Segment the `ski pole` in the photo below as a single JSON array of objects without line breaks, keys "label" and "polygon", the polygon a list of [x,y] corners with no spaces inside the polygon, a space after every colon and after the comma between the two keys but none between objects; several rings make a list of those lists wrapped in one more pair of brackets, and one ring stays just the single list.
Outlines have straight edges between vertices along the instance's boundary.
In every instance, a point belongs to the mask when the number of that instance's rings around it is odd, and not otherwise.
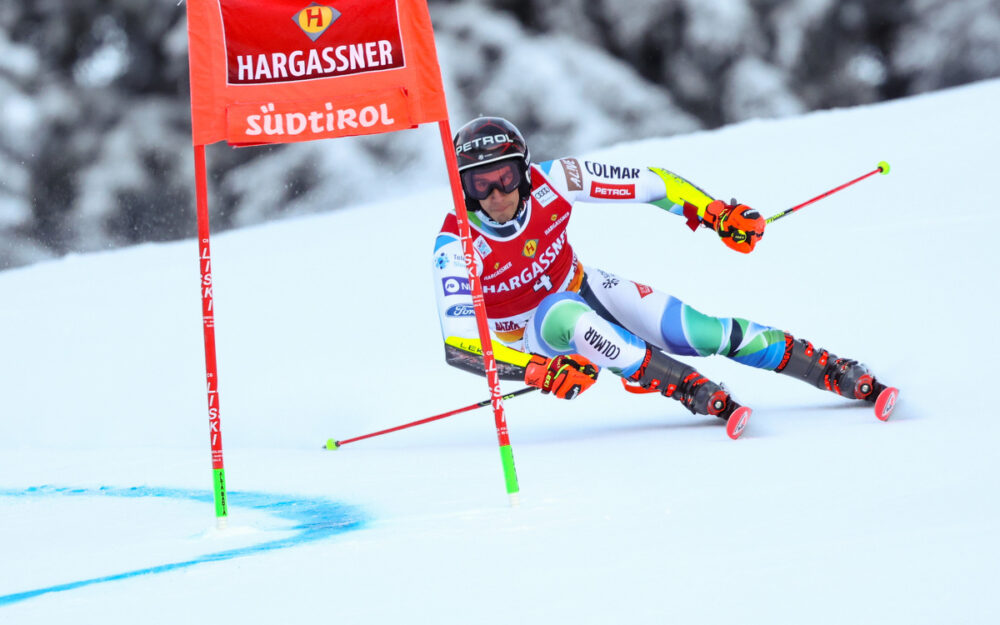
[{"label": "ski pole", "polygon": [[869,177],[877,173],[885,175],[889,173],[890,167],[886,161],[880,161],[876,169],[842,185],[828,191],[805,202],[770,217],[765,220],[767,224],[771,223],[823,198],[827,197],[843,189]]},{"label": "ski pole", "polygon": [[[487,399],[474,404],[437,415],[383,430],[343,440],[328,439],[324,448],[330,450],[335,450],[346,444],[408,428],[438,420],[460,413],[486,406],[491,404],[492,399]],[[502,396],[502,399],[505,400],[537,390],[537,387],[528,386]]]}]

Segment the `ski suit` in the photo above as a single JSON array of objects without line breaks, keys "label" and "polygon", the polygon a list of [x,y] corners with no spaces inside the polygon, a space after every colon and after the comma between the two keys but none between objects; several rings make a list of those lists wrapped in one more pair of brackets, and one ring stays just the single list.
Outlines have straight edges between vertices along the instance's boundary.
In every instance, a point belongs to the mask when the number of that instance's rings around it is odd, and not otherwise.
[{"label": "ski suit", "polygon": [[[696,356],[720,354],[747,365],[772,370],[778,368],[787,349],[785,332],[744,319],[705,315],[665,292],[600,269],[583,265],[566,237],[574,202],[649,203],[681,216],[685,207],[704,208],[714,198],[669,171],[653,167],[636,168],[574,158],[565,158],[530,165],[531,193],[523,212],[504,225],[490,221],[482,212],[470,213],[473,244],[501,378],[520,379],[523,352],[545,355],[579,354],[620,376],[629,377],[639,369],[646,354],[646,342],[670,354]],[[448,363],[482,374],[481,357],[475,357],[479,340],[455,212],[447,214],[434,247],[434,288]]]}]

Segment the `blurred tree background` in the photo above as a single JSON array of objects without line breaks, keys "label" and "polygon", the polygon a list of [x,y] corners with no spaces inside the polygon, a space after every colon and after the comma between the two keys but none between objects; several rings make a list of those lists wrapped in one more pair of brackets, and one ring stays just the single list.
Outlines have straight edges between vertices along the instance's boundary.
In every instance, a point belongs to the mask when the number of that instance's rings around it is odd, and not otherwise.
[{"label": "blurred tree background", "polygon": [[[453,124],[482,113],[511,117],[529,137],[535,159],[558,157],[622,141],[694,131],[750,119],[793,115],[812,110],[876,102],[1000,76],[1000,0],[430,0]],[[194,236],[195,228],[187,71],[185,7],[174,0],[0,0],[0,270],[76,252]],[[443,163],[435,137],[418,130],[383,136],[244,150],[211,145],[209,157],[214,229],[220,230],[292,215],[312,213],[444,183],[438,174]]]}]

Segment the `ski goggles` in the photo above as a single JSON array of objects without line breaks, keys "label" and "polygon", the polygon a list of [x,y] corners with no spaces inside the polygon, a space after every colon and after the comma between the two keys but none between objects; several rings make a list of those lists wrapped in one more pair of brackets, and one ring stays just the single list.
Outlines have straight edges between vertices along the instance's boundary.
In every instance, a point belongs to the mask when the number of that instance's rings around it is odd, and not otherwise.
[{"label": "ski goggles", "polygon": [[498,189],[505,194],[511,193],[521,185],[522,179],[522,174],[519,166],[515,159],[507,159],[493,165],[472,168],[461,172],[461,177],[463,189],[467,197],[474,200],[484,200],[492,193],[493,189]]}]

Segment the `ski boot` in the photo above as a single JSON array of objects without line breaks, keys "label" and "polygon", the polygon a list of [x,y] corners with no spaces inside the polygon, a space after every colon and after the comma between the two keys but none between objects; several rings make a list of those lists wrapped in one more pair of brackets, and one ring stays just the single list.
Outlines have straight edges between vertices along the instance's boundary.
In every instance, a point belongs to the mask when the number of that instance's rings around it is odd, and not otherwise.
[{"label": "ski boot", "polygon": [[647,345],[646,355],[640,368],[629,378],[622,378],[623,385],[627,391],[635,393],[648,393],[657,392],[678,401],[694,414],[711,415],[716,416],[726,421],[726,431],[728,436],[735,440],[742,434],[749,420],[752,410],[737,403],[723,387],[707,379],[691,367],[670,357],[652,346]]},{"label": "ski boot", "polygon": [[886,422],[894,409],[899,390],[881,383],[875,379],[866,366],[854,360],[839,358],[825,350],[814,348],[810,342],[785,334],[785,353],[781,363],[775,371],[807,382],[821,389],[829,390],[847,398],[860,400],[873,404],[877,418]]}]

